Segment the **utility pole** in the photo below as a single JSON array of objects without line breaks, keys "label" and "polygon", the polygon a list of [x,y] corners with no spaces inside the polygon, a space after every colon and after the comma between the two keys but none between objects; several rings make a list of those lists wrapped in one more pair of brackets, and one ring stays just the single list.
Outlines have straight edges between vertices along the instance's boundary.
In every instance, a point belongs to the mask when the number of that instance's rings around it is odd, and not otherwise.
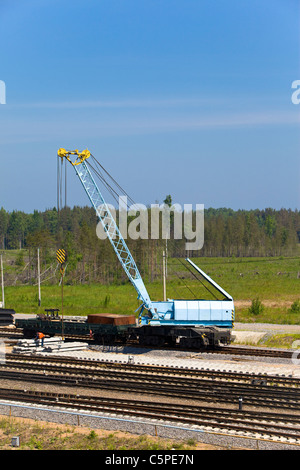
[{"label": "utility pole", "polygon": [[61,280],[61,316],[62,322],[61,320],[62,332],[62,338],[64,341],[64,327],[63,308],[63,290],[64,284],[63,280],[65,271],[65,269],[63,266],[66,261],[66,257],[67,255],[65,250],[63,249],[58,249],[56,253],[56,257],[61,266],[60,268]]},{"label": "utility pole", "polygon": [[2,253],[1,256],[1,278],[2,294],[2,308],[5,308],[5,304],[4,291],[4,281],[3,270],[3,266]]},{"label": "utility pole", "polygon": [[167,262],[168,258],[168,240],[166,235],[166,245],[165,260],[165,266],[166,278],[167,280],[168,270]]},{"label": "utility pole", "polygon": [[164,250],[163,253],[163,300],[166,301],[166,255]]},{"label": "utility pole", "polygon": [[61,324],[62,328],[62,339],[64,342],[64,325],[63,308],[63,282],[64,272],[64,268],[61,266],[60,270],[61,274],[61,310],[62,320]]},{"label": "utility pole", "polygon": [[38,279],[38,306],[41,306],[41,294],[40,277],[40,261],[39,252],[39,248],[37,248],[37,261]]}]

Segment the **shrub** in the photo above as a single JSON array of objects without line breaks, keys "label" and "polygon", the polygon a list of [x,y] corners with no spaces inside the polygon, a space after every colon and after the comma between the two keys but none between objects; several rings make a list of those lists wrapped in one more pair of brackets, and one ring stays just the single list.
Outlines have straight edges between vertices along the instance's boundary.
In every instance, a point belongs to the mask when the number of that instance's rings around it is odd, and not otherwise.
[{"label": "shrub", "polygon": [[296,302],[295,300],[288,311],[291,313],[300,313],[300,300],[296,300]]},{"label": "shrub", "polygon": [[254,315],[258,315],[264,312],[264,307],[262,303],[258,298],[252,300],[252,303],[248,310],[249,313]]},{"label": "shrub", "polygon": [[109,305],[110,301],[110,296],[108,295],[107,294],[103,303],[103,307],[105,308]]}]

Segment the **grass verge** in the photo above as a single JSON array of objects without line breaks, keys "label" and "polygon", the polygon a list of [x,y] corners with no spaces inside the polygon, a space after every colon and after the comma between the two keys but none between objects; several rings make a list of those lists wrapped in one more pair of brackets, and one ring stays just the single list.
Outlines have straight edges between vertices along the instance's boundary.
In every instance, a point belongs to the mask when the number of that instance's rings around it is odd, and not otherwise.
[{"label": "grass verge", "polygon": [[12,449],[11,442],[13,436],[19,436],[20,442],[20,447],[13,449],[24,450],[111,450],[117,451],[126,450],[190,450],[197,449],[206,450],[217,449],[217,447],[199,443],[192,439],[179,441],[148,436],[149,435],[134,435],[127,433],[106,431],[104,430],[84,428],[54,423],[40,422],[29,419],[0,416],[0,450],[7,450]]}]

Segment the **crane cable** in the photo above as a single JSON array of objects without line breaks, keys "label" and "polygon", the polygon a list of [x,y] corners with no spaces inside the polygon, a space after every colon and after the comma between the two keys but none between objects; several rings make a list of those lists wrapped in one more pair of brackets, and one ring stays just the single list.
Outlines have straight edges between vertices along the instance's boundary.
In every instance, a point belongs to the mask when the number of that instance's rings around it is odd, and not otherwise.
[{"label": "crane cable", "polygon": [[[117,182],[107,170],[100,163],[91,153],[90,155],[93,161],[93,166],[89,161],[85,160],[87,164],[92,171],[98,178],[115,201],[119,204],[119,198],[122,196],[127,196],[126,205],[128,209],[130,208],[129,204],[136,205],[135,201],[128,194]],[[58,211],[63,208],[63,192],[64,194],[64,204],[66,208],[67,202],[67,159],[65,159],[65,169],[63,169],[63,159],[61,157],[61,166],[59,163],[59,159],[58,157],[57,170],[57,205]],[[63,186],[63,170],[65,171],[65,180]],[[111,180],[111,185],[108,181],[105,175]],[[112,186],[115,185],[116,189]],[[104,176],[103,171],[105,174]]]},{"label": "crane cable", "polygon": [[217,296],[204,284],[202,280],[198,278],[195,274],[190,268],[189,266],[185,265],[181,259],[177,257],[176,257],[187,270],[194,276],[196,280],[198,280],[207,291],[217,300],[218,300]]},{"label": "crane cable", "polygon": [[[136,204],[134,200],[128,194],[118,183],[112,176],[100,163],[91,153],[91,156],[98,167],[100,167],[99,172],[100,174],[102,169],[105,173],[111,180],[116,186],[120,192],[118,195],[124,195],[129,199],[130,203],[134,205]],[[103,180],[108,184],[104,177],[102,175]],[[88,161],[89,165],[91,164]]]},{"label": "crane cable", "polygon": [[[120,196],[122,196],[126,195],[127,199],[133,204],[135,204],[135,203],[131,197],[119,186],[121,192],[119,192],[115,189],[114,189],[112,185],[108,183],[108,182],[105,178],[101,172],[101,170],[97,169],[89,162],[87,162],[88,165],[93,171],[105,187],[106,189],[111,195],[118,205]],[[128,209],[129,207],[128,201],[126,204]]]}]

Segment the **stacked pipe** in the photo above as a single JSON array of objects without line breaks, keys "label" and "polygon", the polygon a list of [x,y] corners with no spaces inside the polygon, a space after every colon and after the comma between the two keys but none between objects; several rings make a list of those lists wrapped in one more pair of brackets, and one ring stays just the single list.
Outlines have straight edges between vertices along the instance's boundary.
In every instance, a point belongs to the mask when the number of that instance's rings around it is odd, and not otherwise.
[{"label": "stacked pipe", "polygon": [[55,337],[51,338],[44,338],[44,343],[41,347],[41,342],[33,339],[23,339],[18,341],[12,352],[22,354],[30,353],[45,352],[49,353],[53,352],[55,353],[71,351],[78,350],[84,350],[88,348],[88,344],[81,342],[69,342],[65,343],[62,337]]},{"label": "stacked pipe", "polygon": [[13,324],[14,320],[15,311],[12,309],[0,308],[0,325],[8,325]]}]

